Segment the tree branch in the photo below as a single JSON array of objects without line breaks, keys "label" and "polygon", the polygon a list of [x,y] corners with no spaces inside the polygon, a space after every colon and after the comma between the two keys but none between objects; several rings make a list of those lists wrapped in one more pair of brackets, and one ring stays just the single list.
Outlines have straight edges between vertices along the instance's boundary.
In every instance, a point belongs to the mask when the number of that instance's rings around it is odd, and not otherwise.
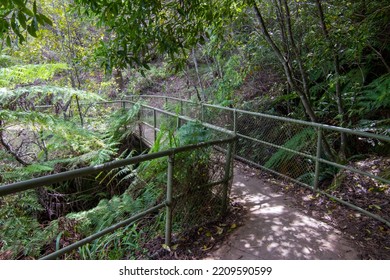
[{"label": "tree branch", "polygon": [[24,166],[30,165],[20,157],[19,156],[18,154],[14,152],[9,144],[4,141],[3,132],[2,125],[3,127],[3,122],[4,121],[0,120],[0,144],[5,148],[8,153],[12,155],[15,159],[17,161]]}]

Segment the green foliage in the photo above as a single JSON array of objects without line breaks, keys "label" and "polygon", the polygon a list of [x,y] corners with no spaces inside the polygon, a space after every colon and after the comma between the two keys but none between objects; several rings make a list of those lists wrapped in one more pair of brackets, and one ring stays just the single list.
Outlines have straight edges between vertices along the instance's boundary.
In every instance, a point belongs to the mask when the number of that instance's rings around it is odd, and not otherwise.
[{"label": "green foliage", "polygon": [[93,93],[66,87],[46,86],[29,86],[25,87],[22,87],[11,90],[5,89],[0,89],[0,104],[4,107],[24,107],[18,105],[23,104],[30,104],[33,108],[38,105],[54,105],[59,106],[63,105],[75,97],[80,101],[86,101],[91,102],[103,101],[104,99],[97,94]]},{"label": "green foliage", "polygon": [[137,224],[132,224],[126,227],[118,229],[115,233],[104,236],[91,243],[79,248],[78,252],[80,256],[80,259],[93,260],[116,260],[125,258],[128,259],[136,259],[143,255],[144,251],[142,248],[143,245],[148,239],[146,235],[147,231],[145,227],[141,230],[139,229]]},{"label": "green foliage", "polygon": [[150,65],[149,69],[145,69],[138,71],[133,70],[130,74],[130,78],[129,79],[127,92],[135,95],[140,94],[147,94],[148,90],[154,89],[156,85],[162,81],[170,76],[172,71],[168,69],[168,65],[164,63],[165,64],[159,65],[160,64],[154,65]]},{"label": "green foliage", "polygon": [[42,225],[39,223],[37,218],[39,214],[43,209],[41,205],[38,202],[38,197],[36,192],[32,190],[16,195],[12,195],[0,198],[0,238],[3,244],[0,249],[0,253],[11,252],[13,258],[20,258],[24,256],[29,256],[35,258],[40,256],[42,248],[50,242],[54,238],[56,230],[56,223],[53,223],[46,227],[42,228]]},{"label": "green foliage", "polygon": [[11,56],[7,55],[0,55],[0,68],[4,68],[13,66],[20,63],[19,62],[16,58],[15,58]]},{"label": "green foliage", "polygon": [[44,14],[39,11],[38,12],[37,1],[9,0],[2,0],[0,7],[0,39],[4,40],[9,47],[11,47],[12,41],[16,41],[13,43],[22,43],[26,41],[25,30],[30,36],[36,37],[39,26],[46,25],[51,25],[52,21]]},{"label": "green foliage", "polygon": [[189,122],[181,126],[177,132],[177,139],[180,146],[195,144],[209,141],[212,139],[212,135],[210,131],[206,128],[199,122]]},{"label": "green foliage", "polygon": [[[24,167],[9,164],[1,167],[3,184],[53,172],[58,164],[69,169],[75,168],[80,166],[100,164],[106,162],[114,157],[121,158],[126,154],[117,155],[118,143],[128,131],[123,128],[127,125],[131,125],[140,107],[136,106],[133,110],[121,111],[124,115],[116,115],[105,120],[110,126],[111,130],[102,132],[93,132],[83,128],[68,120],[64,120],[48,114],[36,112],[25,112],[4,110],[0,110],[0,119],[8,124],[15,123],[29,130],[38,131],[41,140],[45,140],[45,148],[50,157],[45,159],[38,157],[37,161]],[[48,226],[43,228],[38,219],[43,209],[36,191],[28,191],[17,195],[7,196],[0,199],[0,226],[1,230],[0,237],[3,242],[0,253],[12,252],[12,258],[37,257],[41,255],[41,250],[57,236],[57,243],[67,237],[69,233],[59,235],[58,221],[54,221]],[[88,211],[72,214],[68,218],[77,222],[77,234],[81,236],[87,235],[133,215],[145,208],[154,205],[156,198],[160,197],[159,190],[152,185],[144,189],[142,197],[135,199],[130,192],[101,201],[98,206]],[[105,242],[118,242],[125,243],[123,251],[117,250],[108,258],[118,258],[118,253],[122,256],[128,251],[130,247],[134,249],[142,239],[129,240],[137,233],[133,226],[131,236],[125,236],[126,229],[117,232],[112,236],[104,237]],[[106,259],[110,249],[116,249],[108,245],[101,248],[102,243],[93,243],[97,246],[89,250],[89,257],[96,259],[100,258]],[[11,162],[12,157],[1,150],[3,163],[7,160]],[[77,200],[82,200],[85,193],[77,196]],[[123,236],[118,239],[115,238],[122,232]],[[66,188],[66,182],[61,188]],[[80,252],[85,252],[82,248]],[[96,181],[96,185],[100,184]]]},{"label": "green foliage", "polygon": [[63,63],[59,63],[55,64],[51,64],[31,65],[21,65],[13,66],[5,68],[0,68],[0,87],[9,87],[13,88],[17,85],[24,84],[29,84],[34,82],[37,80],[48,80],[53,78],[53,76],[62,71],[68,69],[67,65]]},{"label": "green foliage", "polygon": [[[190,228],[201,223],[204,217],[215,218],[220,205],[220,193],[214,189],[210,188],[200,188],[204,185],[211,182],[213,178],[219,176],[220,170],[213,170],[218,164],[212,161],[211,154],[213,148],[206,148],[197,150],[179,153],[174,156],[174,196],[181,198],[176,200],[174,217],[177,230],[185,228]],[[209,141],[212,139],[212,133],[198,122],[188,122],[175,131],[166,128],[162,128],[150,152],[155,152],[175,147]],[[142,163],[137,169],[137,173],[141,181],[146,182],[152,182],[155,188],[162,190],[166,189],[167,178],[166,174],[168,166],[168,162],[166,158],[162,158]],[[129,189],[137,190],[137,183]]]},{"label": "green foliage", "polygon": [[[116,155],[119,147],[120,141],[127,137],[132,130],[125,129],[126,125],[131,125],[138,111],[138,107],[133,110],[128,110],[119,118],[111,117],[105,120],[107,124],[106,127],[110,127],[109,131],[94,132],[82,127],[70,121],[44,113],[0,110],[0,118],[9,126],[13,126],[10,124],[18,124],[24,133],[30,135],[31,139],[24,141],[27,150],[36,156],[29,155],[33,160],[32,164],[25,167],[10,166],[3,172],[3,179],[9,183],[16,179],[28,179],[33,176],[40,175],[44,171],[49,172],[57,163],[67,164],[68,168],[72,169],[82,165],[91,165],[100,164],[106,162]],[[34,142],[42,143],[39,150]],[[8,131],[5,127],[4,131]]]},{"label": "green foliage", "polygon": [[[110,141],[114,143],[118,143],[129,137],[132,133],[137,120],[140,108],[140,103],[136,103],[130,110],[122,108],[122,109],[116,111],[109,117],[108,121],[109,125],[107,133],[107,137],[110,137]],[[133,125],[133,128],[128,126]]]},{"label": "green foliage", "polygon": [[[294,161],[298,156],[291,152],[282,149],[278,149],[264,165],[266,167],[275,170],[293,172],[295,171],[290,169],[292,165],[294,165],[301,169],[300,172],[304,173],[304,166],[298,166],[299,164]],[[282,145],[285,148],[290,149],[295,151],[304,152],[308,150],[312,150],[312,147],[315,146],[316,132],[311,128],[307,128],[300,131],[293,136]],[[298,175],[296,174],[290,174],[293,175]]]},{"label": "green foliage", "polygon": [[44,164],[42,163],[36,163],[23,167],[14,168],[14,169],[7,168],[8,170],[2,172],[2,175],[4,182],[12,182],[25,180],[30,179],[33,177],[42,176],[53,171],[54,166],[55,162],[45,162]]},{"label": "green foliage", "polygon": [[188,51],[199,42],[205,41],[203,35],[208,26],[219,26],[223,15],[229,15],[237,9],[230,9],[233,1],[229,0],[205,2],[201,0],[196,0],[189,2],[172,1],[168,2],[156,0],[146,2],[142,0],[124,2],[120,0],[112,1],[108,5],[104,2],[98,2],[90,0],[76,0],[76,4],[84,7],[83,13],[88,16],[93,15],[97,16],[101,24],[105,25],[114,34],[102,42],[99,55],[106,58],[104,64],[108,70],[115,66],[122,68],[128,65],[132,66],[140,65],[148,69],[148,63],[159,54],[166,54],[171,61],[175,61],[180,66],[184,66],[183,63],[187,57]]},{"label": "green foliage", "polygon": [[364,87],[362,95],[358,96],[357,104],[361,111],[361,115],[364,115],[375,110],[382,109],[390,109],[390,74],[386,74],[376,79],[368,85]]},{"label": "green foliage", "polygon": [[218,83],[214,98],[214,102],[219,103],[223,106],[230,105],[234,98],[234,93],[242,84],[246,75],[246,70],[244,65],[242,65],[241,57],[237,55],[232,55],[229,59],[224,66],[224,75],[222,79]]},{"label": "green foliage", "polygon": [[[153,185],[147,185],[143,190],[141,195],[136,198],[128,191],[121,195],[113,197],[109,200],[101,200],[97,206],[90,210],[82,212],[69,214],[67,218],[76,221],[79,226],[77,229],[80,234],[87,236],[98,231],[106,228],[113,224],[124,220],[136,214],[149,207],[152,207],[160,196],[160,191]],[[120,259],[124,256],[134,254],[141,249],[142,243],[147,241],[145,234],[148,230],[146,225],[140,230],[136,224],[132,224],[124,228],[120,229],[113,233],[105,236],[79,249],[80,258],[93,259]]]}]

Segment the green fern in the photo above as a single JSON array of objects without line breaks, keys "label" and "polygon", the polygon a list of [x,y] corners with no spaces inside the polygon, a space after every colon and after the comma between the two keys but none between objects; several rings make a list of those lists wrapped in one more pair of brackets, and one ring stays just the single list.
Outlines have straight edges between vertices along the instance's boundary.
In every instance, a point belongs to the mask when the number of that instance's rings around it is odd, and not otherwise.
[{"label": "green fern", "polygon": [[0,55],[0,69],[10,67],[21,63],[20,62],[17,58],[11,56],[5,55]]},{"label": "green fern", "polygon": [[56,231],[56,222],[52,223],[48,226],[43,228],[37,219],[38,214],[43,210],[42,206],[38,203],[37,193],[33,190],[30,190],[16,195],[12,195],[0,198],[0,240],[2,240],[3,245],[0,249],[0,253],[8,251],[13,253],[12,258],[19,258],[24,256],[35,257],[40,256],[41,250],[55,235]]},{"label": "green fern", "polygon": [[[302,130],[298,133],[293,136],[292,138],[285,142],[282,146],[289,149],[301,152],[310,149],[314,146],[316,133],[312,128],[307,128]],[[280,149],[272,155],[264,165],[267,168],[273,169],[277,169],[284,164],[292,160],[296,156],[294,153]]]},{"label": "green fern", "polygon": [[56,64],[50,64],[28,65],[21,65],[13,66],[5,68],[0,68],[0,87],[5,87],[14,88],[16,85],[32,83],[37,80],[43,80],[45,81],[53,78],[54,75],[64,70],[68,69],[67,65],[63,63],[58,63]]},{"label": "green fern", "polygon": [[360,116],[364,116],[370,113],[375,110],[381,109],[390,108],[390,74],[386,74],[376,79],[368,85],[364,87],[364,89],[361,94],[357,98],[357,105],[355,109],[351,109],[350,114],[356,113]]},{"label": "green fern", "polygon": [[32,164],[25,167],[19,168],[17,168],[11,171],[6,171],[2,172],[3,180],[6,182],[10,182],[18,180],[22,180],[31,179],[31,177],[40,176],[41,176],[50,172],[54,169],[51,163],[47,163],[43,164],[35,163],[37,164]]}]

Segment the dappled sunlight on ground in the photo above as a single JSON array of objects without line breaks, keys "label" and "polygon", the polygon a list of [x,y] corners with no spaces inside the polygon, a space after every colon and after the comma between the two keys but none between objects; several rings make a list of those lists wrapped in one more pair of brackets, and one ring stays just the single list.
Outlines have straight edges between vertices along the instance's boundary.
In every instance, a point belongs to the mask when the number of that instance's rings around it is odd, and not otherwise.
[{"label": "dappled sunlight on ground", "polygon": [[232,196],[238,201],[244,204],[248,211],[244,225],[236,230],[228,240],[217,250],[211,253],[208,259],[357,259],[358,254],[344,238],[341,233],[323,222],[314,219],[300,212],[289,205],[288,198],[273,192],[270,186],[258,178],[245,177],[236,170]]}]

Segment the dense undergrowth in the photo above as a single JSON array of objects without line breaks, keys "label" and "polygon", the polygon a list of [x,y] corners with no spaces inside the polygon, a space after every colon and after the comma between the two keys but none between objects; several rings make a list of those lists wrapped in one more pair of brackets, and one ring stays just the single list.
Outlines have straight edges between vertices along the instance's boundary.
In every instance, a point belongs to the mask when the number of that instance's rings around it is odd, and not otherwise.
[{"label": "dense undergrowth", "polygon": [[[113,170],[107,173],[74,180],[1,198],[1,254],[3,258],[34,258],[53,251],[107,227],[150,207],[162,202],[165,195],[167,162],[166,158]],[[63,121],[39,112],[40,119],[34,119],[34,123],[40,123],[42,131],[54,135],[49,139],[59,145],[51,146],[48,140],[45,146],[50,157],[40,163],[32,163],[22,167],[11,168],[11,164],[4,165],[3,182],[8,182],[85,166],[103,163],[113,159],[129,157],[144,151],[135,151],[139,146],[127,142],[131,137],[138,109],[137,105],[130,110],[120,110],[113,113],[106,121],[106,131],[87,131],[69,120]],[[211,162],[209,149],[200,151],[181,153],[175,157],[176,167],[174,176],[175,194],[187,199],[177,199],[174,224],[176,231],[194,226],[208,217],[213,217],[218,210],[220,203],[218,194],[213,194],[210,189],[195,191],[196,187],[209,182],[212,176],[219,176],[215,166],[216,162]],[[164,213],[157,213],[136,224],[128,226],[83,247],[73,254],[68,255],[64,258],[101,259],[142,258],[142,244],[163,232]],[[190,123],[182,126],[177,132],[165,125],[150,152],[154,152],[172,147],[196,143],[210,139],[211,135],[199,125]],[[64,124],[72,126],[71,139],[83,147],[72,150],[67,149],[75,146],[67,143],[64,138],[58,139],[58,131],[64,134]],[[13,111],[15,117],[4,120],[8,123],[18,123],[23,117],[30,118],[32,113],[18,115]],[[47,125],[47,118],[56,123],[49,123],[58,130],[49,130],[41,126]],[[80,130],[87,134],[84,145],[82,140]],[[209,204],[205,205],[206,198],[210,199]],[[96,142],[100,142],[100,146],[96,146]],[[23,123],[27,125],[24,118]]]},{"label": "dense undergrowth", "polygon": [[[2,108],[0,112],[1,126],[1,182],[5,184],[44,175],[105,163],[111,160],[128,158],[145,152],[134,135],[139,111],[139,103],[129,109],[119,108],[112,104],[84,103],[102,101],[102,97],[82,91],[50,86],[34,86],[3,90],[0,95]],[[90,235],[161,202],[165,199],[167,160],[164,158],[113,170],[48,186],[1,198],[0,222],[1,234],[0,255],[2,259],[30,259],[45,255]],[[174,228],[176,232],[190,228],[214,217],[220,209],[221,194],[212,189],[196,189],[223,174],[217,159],[211,157],[211,149],[202,150],[177,154],[175,158],[174,194],[179,197],[175,202]],[[68,259],[102,259],[147,258],[143,248],[145,242],[162,234],[165,221],[163,212],[156,212],[148,217],[97,240],[64,257]],[[177,128],[177,119],[162,120],[159,134],[150,152],[211,140],[212,135],[199,124],[189,123]]]}]

